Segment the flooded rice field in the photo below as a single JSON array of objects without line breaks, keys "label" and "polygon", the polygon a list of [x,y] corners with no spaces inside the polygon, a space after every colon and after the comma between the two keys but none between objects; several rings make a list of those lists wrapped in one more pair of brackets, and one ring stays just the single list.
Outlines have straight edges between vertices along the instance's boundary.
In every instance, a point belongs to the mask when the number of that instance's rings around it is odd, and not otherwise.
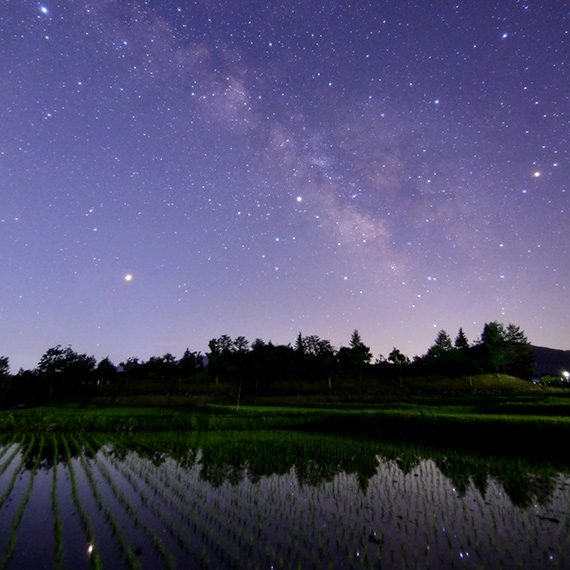
[{"label": "flooded rice field", "polygon": [[363,439],[281,432],[213,432],[201,433],[104,435],[40,434],[5,435],[0,441],[0,566],[12,568],[382,568],[570,568],[570,475],[563,466],[517,458],[500,458],[392,444]]}]

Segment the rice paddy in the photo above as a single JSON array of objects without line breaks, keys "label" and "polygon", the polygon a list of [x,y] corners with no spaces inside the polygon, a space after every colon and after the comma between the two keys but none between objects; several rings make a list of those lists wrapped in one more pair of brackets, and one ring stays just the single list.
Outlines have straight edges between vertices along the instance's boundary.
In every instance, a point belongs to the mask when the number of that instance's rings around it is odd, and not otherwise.
[{"label": "rice paddy", "polygon": [[495,567],[562,568],[570,566],[570,470],[533,459],[494,457],[379,442],[370,439],[270,431],[254,432],[213,432],[73,435],[69,433],[3,434],[0,439],[0,568],[239,568]]}]

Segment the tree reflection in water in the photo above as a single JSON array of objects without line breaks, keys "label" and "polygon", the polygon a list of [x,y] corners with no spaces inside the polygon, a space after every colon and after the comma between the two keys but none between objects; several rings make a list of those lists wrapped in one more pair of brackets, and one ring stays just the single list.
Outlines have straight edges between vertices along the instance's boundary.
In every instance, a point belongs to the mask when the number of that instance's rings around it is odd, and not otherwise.
[{"label": "tree reflection in water", "polygon": [[[52,494],[52,502],[70,492],[70,473],[75,480],[77,505],[61,509],[64,529],[78,523],[73,517],[74,510],[82,510],[88,519],[89,545],[94,543],[103,563],[117,564],[116,557],[141,557],[143,565],[183,565],[242,566],[248,561],[263,566],[320,565],[325,561],[335,567],[358,565],[394,565],[398,559],[407,565],[447,566],[458,557],[479,564],[492,566],[516,562],[540,565],[552,555],[561,563],[568,558],[569,479],[565,467],[523,457],[500,457],[357,438],[279,431],[252,432],[216,432],[70,435],[62,434],[3,436],[0,459],[0,493],[5,511],[1,525],[13,543],[32,529],[34,513],[46,508],[40,504],[49,493],[30,493],[23,517],[16,521],[15,510],[23,504],[21,479],[31,478],[36,487],[52,479],[60,481]],[[70,540],[65,533],[45,539],[62,553]],[[18,546],[9,553],[14,565],[31,568]],[[99,548],[102,538],[94,538],[97,533],[111,541],[119,541],[121,548]]]}]

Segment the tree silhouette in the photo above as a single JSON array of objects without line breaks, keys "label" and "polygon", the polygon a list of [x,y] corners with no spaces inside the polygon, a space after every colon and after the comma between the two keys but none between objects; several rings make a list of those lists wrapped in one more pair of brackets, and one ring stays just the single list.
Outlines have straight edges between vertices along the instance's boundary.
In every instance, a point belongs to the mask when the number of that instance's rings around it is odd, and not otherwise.
[{"label": "tree silhouette", "polygon": [[394,365],[400,367],[404,367],[409,365],[410,361],[408,357],[402,353],[398,348],[394,347],[388,356],[387,360]]},{"label": "tree silhouette", "polygon": [[116,380],[117,376],[117,369],[110,360],[108,356],[99,362],[96,367],[94,375],[95,377],[97,386],[106,386],[112,384]]},{"label": "tree silhouette", "polygon": [[51,401],[54,396],[64,396],[76,394],[89,382],[89,378],[95,367],[96,360],[93,356],[89,356],[85,354],[79,354],[72,350],[70,346],[63,348],[60,344],[47,350],[41,358],[36,368],[36,372],[41,378],[45,378],[48,383],[47,400]]},{"label": "tree silhouette", "polygon": [[534,362],[534,351],[527,338],[523,330],[519,326],[509,323],[504,331],[504,338],[506,345],[506,353],[507,369],[509,373],[524,378],[531,378],[534,372],[535,363]]},{"label": "tree silhouette", "polygon": [[5,356],[0,356],[0,378],[9,376],[9,358]]},{"label": "tree silhouette", "polygon": [[328,340],[322,339],[316,335],[311,335],[303,337],[300,332],[296,339],[294,353],[295,364],[297,373],[306,378],[319,378],[326,376],[329,389],[332,385],[332,379],[336,366],[336,350]]},{"label": "tree silhouette", "polygon": [[305,351],[303,341],[302,333],[300,332],[299,331],[295,344],[295,351],[300,354],[304,354]]},{"label": "tree silhouette", "polygon": [[0,405],[3,405],[6,401],[9,395],[12,388],[12,384],[9,372],[9,361],[8,357],[0,356]]},{"label": "tree silhouette", "polygon": [[493,321],[489,323],[485,323],[481,336],[480,344],[483,348],[484,352],[485,363],[489,368],[495,372],[504,371],[506,363],[506,354],[504,348],[505,339],[504,338],[504,328],[502,324],[496,321]]},{"label": "tree silhouette", "polygon": [[363,343],[359,332],[355,329],[352,334],[349,345],[350,351],[350,357],[356,370],[359,381],[362,381],[362,371],[364,366],[369,363],[370,359],[373,357],[369,347]]},{"label": "tree silhouette", "polygon": [[427,357],[431,359],[440,359],[445,357],[445,355],[453,350],[453,347],[451,339],[446,331],[442,329],[438,333],[435,340],[434,344],[429,348],[427,353]]},{"label": "tree silhouette", "polygon": [[233,343],[229,335],[223,335],[216,339],[211,339],[208,343],[209,352],[207,353],[208,361],[208,370],[210,374],[214,376],[216,385],[219,383],[220,375],[227,373],[228,360],[233,348]]},{"label": "tree silhouette", "polygon": [[185,377],[190,377],[195,375],[199,371],[203,368],[203,358],[201,352],[192,352],[187,348],[178,362],[178,369],[181,375]]},{"label": "tree silhouette", "polygon": [[483,366],[496,372],[500,371],[524,378],[530,378],[534,371],[534,352],[524,332],[520,327],[511,323],[506,327],[496,321],[485,324],[481,337],[480,344],[482,350]]},{"label": "tree silhouette", "polygon": [[387,360],[396,368],[400,389],[404,388],[403,387],[403,374],[406,368],[410,366],[410,361],[408,357],[403,354],[400,350],[394,347],[388,356]]},{"label": "tree silhouette", "polygon": [[469,348],[469,343],[467,338],[462,328],[460,328],[454,342],[454,347],[460,350],[465,350]]}]

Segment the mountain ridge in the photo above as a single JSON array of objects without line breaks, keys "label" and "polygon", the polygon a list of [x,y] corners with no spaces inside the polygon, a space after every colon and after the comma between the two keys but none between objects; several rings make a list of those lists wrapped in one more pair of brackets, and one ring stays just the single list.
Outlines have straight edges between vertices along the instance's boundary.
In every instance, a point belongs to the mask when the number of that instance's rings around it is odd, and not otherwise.
[{"label": "mountain ridge", "polygon": [[563,370],[570,370],[570,350],[558,349],[547,347],[532,345],[534,352],[535,370],[537,375],[551,374],[554,375],[560,375]]}]

